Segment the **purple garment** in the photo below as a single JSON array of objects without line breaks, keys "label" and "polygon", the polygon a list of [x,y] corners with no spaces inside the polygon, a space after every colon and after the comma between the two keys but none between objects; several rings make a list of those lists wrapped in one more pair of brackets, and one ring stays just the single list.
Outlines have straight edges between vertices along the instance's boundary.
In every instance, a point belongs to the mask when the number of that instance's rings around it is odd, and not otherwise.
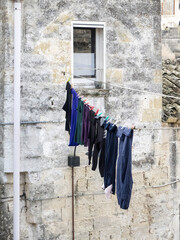
[{"label": "purple garment", "polygon": [[72,105],[71,120],[70,138],[69,146],[76,146],[79,144],[75,142],[74,143],[74,138],[76,126],[77,118],[77,112],[78,102],[79,98],[78,100],[78,95],[74,89],[72,87],[71,91],[72,95],[73,102],[72,100]]},{"label": "purple garment", "polygon": [[81,140],[84,144],[85,147],[89,146],[88,145],[88,134],[90,126],[89,114],[90,112],[89,107],[86,105],[84,105],[83,118],[82,122],[83,121],[81,136]]}]

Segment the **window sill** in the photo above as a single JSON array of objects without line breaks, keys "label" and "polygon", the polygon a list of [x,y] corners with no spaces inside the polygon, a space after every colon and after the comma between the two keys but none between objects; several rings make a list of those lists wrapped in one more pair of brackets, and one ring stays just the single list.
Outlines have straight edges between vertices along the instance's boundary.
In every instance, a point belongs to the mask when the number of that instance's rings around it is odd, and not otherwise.
[{"label": "window sill", "polygon": [[102,96],[100,97],[104,96],[104,97],[108,96],[109,92],[109,90],[107,89],[91,89],[93,88],[89,89],[89,88],[82,89],[78,88],[80,89],[77,88],[77,91],[79,95],[88,96],[98,97]]}]

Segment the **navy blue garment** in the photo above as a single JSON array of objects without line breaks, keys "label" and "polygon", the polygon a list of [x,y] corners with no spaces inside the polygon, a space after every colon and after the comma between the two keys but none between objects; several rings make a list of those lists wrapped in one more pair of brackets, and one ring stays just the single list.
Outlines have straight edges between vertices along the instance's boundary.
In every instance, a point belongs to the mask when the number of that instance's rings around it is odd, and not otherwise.
[{"label": "navy blue garment", "polygon": [[117,137],[121,138],[120,139],[119,148],[119,156],[117,166],[117,196],[118,202],[121,208],[124,209],[128,209],[131,197],[132,188],[133,184],[132,173],[132,149],[133,131],[132,129],[124,127],[119,127],[117,133]]},{"label": "navy blue garment", "polygon": [[104,185],[105,189],[112,184],[112,194],[115,194],[115,184],[116,166],[117,155],[118,145],[118,137],[116,136],[117,132],[117,126],[105,121],[103,125],[107,132],[105,147],[105,157],[104,176]]},{"label": "navy blue garment", "polygon": [[77,118],[77,112],[78,102],[79,98],[78,100],[78,95],[74,89],[72,87],[71,91],[72,95],[72,105],[71,120],[70,138],[69,146],[76,146],[79,144],[75,142],[74,143],[74,138],[76,126]]}]

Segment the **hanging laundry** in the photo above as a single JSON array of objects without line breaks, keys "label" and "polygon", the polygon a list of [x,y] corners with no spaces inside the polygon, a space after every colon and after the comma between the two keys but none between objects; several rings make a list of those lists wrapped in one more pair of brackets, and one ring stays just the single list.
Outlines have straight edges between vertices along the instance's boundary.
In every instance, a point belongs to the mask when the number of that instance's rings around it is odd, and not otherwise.
[{"label": "hanging laundry", "polygon": [[84,105],[83,101],[79,98],[78,102],[77,113],[76,130],[75,128],[74,142],[75,142],[82,145],[83,143],[81,137],[82,127],[82,123],[83,115]]},{"label": "hanging laundry", "polygon": [[82,125],[81,140],[84,144],[85,147],[89,146],[88,145],[88,134],[90,127],[90,121],[89,114],[90,116],[90,111],[89,107],[85,104],[84,105],[84,109],[83,114]]},{"label": "hanging laundry", "polygon": [[117,131],[117,126],[109,122],[106,121],[105,120],[103,125],[105,130],[106,128],[107,132],[105,147],[105,159],[104,178],[104,185],[106,196],[109,197],[111,193],[114,194],[115,194],[115,184],[116,166],[117,155],[118,143],[118,139],[116,135]]},{"label": "hanging laundry", "polygon": [[72,95],[72,105],[71,120],[70,138],[69,146],[76,146],[79,144],[75,142],[74,143],[74,138],[76,126],[77,118],[77,112],[78,102],[79,98],[78,100],[78,95],[74,89],[72,87],[71,91]]},{"label": "hanging laundry", "polygon": [[95,118],[96,125],[95,129],[96,129],[95,137],[95,141],[93,154],[92,165],[92,170],[95,171],[97,167],[98,159],[99,157],[99,170],[101,177],[104,177],[104,172],[105,154],[105,133],[104,129],[101,125],[101,117],[97,117],[99,118]]},{"label": "hanging laundry", "polygon": [[66,118],[65,126],[65,130],[69,132],[70,134],[71,118],[71,105],[72,99],[71,88],[71,84],[68,82],[67,81],[66,88],[67,93],[66,100],[66,101],[63,107],[62,108],[66,113],[65,119]]},{"label": "hanging laundry", "polygon": [[93,147],[95,140],[95,112],[92,110],[90,110],[89,117],[90,122],[90,126],[88,136],[88,152],[89,166],[91,163],[92,153]]},{"label": "hanging laundry", "polygon": [[118,202],[121,208],[124,209],[128,209],[131,197],[132,188],[133,184],[132,173],[132,148],[133,134],[133,130],[129,128],[123,127],[119,127],[117,133],[117,137],[121,138],[120,139],[119,148],[119,156],[117,166],[117,196]]}]

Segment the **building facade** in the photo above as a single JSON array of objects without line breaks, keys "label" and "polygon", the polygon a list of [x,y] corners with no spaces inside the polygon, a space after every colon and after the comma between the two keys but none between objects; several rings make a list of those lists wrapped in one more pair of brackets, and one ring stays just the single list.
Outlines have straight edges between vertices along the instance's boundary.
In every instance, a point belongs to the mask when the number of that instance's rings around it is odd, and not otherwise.
[{"label": "building facade", "polygon": [[[134,182],[130,206],[127,212],[119,208],[116,195],[110,199],[106,198],[101,188],[103,180],[100,176],[98,171],[92,171],[87,158],[87,148],[78,145],[76,154],[80,157],[80,166],[74,169],[75,209],[75,239],[99,240],[112,239],[116,240],[125,239],[152,239],[179,239],[179,208],[180,200],[179,183],[168,184],[177,180],[180,175],[180,131],[177,127],[162,123],[162,67],[161,0],[139,0],[135,1],[117,0],[96,1],[60,0],[22,0],[22,40],[21,81],[21,121],[26,123],[21,125],[21,209],[20,213],[21,223],[21,239],[38,240],[72,239],[72,220],[71,169],[67,164],[68,155],[73,155],[74,147],[68,147],[69,136],[65,129],[65,114],[62,108],[66,95],[65,90],[66,82],[70,76],[74,87],[79,94],[84,96],[101,111],[112,119],[117,120],[119,125],[128,126],[135,125],[133,144],[133,161],[132,166]],[[0,106],[0,240],[12,239],[13,197],[13,48],[13,1],[0,1],[1,37],[0,53],[1,57]],[[178,56],[176,58],[177,72],[179,68]],[[166,61],[170,58],[166,56],[162,59]],[[93,80],[100,82],[95,84]]]}]

